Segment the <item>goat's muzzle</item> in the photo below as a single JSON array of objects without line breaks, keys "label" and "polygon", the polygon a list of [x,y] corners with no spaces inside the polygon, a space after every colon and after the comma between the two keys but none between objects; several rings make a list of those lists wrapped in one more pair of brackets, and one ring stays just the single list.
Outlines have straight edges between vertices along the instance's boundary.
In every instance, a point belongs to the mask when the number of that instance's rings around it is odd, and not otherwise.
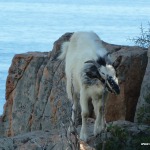
[{"label": "goat's muzzle", "polygon": [[110,77],[107,77],[107,82],[106,86],[108,90],[112,93],[116,93],[114,94],[118,95],[120,94],[120,88],[118,84],[114,81],[112,77],[108,76]]}]

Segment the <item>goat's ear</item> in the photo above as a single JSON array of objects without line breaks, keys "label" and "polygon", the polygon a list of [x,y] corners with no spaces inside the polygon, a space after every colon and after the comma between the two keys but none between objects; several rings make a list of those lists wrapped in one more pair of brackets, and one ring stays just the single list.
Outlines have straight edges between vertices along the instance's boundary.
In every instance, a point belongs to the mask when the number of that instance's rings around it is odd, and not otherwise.
[{"label": "goat's ear", "polygon": [[122,56],[119,56],[113,63],[112,65],[116,70],[117,68],[120,64],[122,60]]},{"label": "goat's ear", "polygon": [[87,76],[92,79],[95,78],[99,78],[100,76],[100,75],[98,71],[96,66],[94,65],[92,65],[86,73]]}]

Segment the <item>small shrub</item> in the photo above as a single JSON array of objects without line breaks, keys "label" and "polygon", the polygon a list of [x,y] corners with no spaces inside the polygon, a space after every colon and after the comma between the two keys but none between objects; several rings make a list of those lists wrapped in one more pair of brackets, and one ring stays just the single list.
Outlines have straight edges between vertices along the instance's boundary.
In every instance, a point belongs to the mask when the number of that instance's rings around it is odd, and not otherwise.
[{"label": "small shrub", "polygon": [[[106,139],[106,143],[105,150],[112,150],[110,149],[117,150],[123,150],[124,148],[125,146],[126,148],[126,143],[128,135],[126,131],[124,131],[126,130],[120,127],[115,125],[116,126],[112,125],[109,125],[111,126],[107,127],[107,133],[108,131],[111,135],[111,138]],[[100,143],[96,148],[96,150],[102,150],[102,143]]]},{"label": "small shrub", "polygon": [[135,44],[136,45],[141,47],[146,48],[150,47],[150,22],[148,22],[148,29],[145,29],[141,23],[140,30],[140,35],[135,37],[136,38],[128,39],[134,42]]}]

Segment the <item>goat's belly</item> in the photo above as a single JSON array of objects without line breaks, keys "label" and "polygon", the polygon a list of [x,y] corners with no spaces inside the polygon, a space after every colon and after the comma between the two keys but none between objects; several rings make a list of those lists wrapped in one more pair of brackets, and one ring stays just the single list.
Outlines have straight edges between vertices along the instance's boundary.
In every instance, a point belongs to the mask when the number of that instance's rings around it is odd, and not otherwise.
[{"label": "goat's belly", "polygon": [[86,92],[87,96],[90,97],[93,95],[101,96],[103,91],[103,86],[98,86],[95,85],[87,87]]}]

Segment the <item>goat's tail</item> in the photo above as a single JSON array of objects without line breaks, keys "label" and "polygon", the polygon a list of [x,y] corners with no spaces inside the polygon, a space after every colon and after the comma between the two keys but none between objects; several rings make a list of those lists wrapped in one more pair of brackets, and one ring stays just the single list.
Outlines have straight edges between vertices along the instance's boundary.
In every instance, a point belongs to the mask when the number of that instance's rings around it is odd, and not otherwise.
[{"label": "goat's tail", "polygon": [[69,44],[69,42],[64,42],[61,47],[61,52],[59,56],[58,55],[58,59],[62,60],[65,59],[67,52]]}]

